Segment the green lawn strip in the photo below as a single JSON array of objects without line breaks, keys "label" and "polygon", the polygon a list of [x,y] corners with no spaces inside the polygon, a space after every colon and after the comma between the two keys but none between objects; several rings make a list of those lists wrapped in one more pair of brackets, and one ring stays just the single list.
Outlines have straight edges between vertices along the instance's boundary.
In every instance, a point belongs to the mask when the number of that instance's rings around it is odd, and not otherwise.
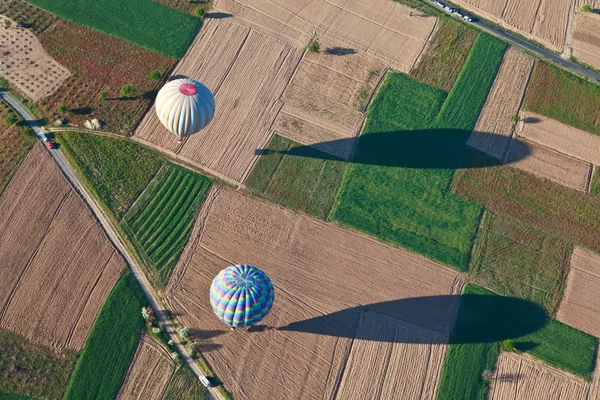
[{"label": "green lawn strip", "polygon": [[594,195],[600,195],[600,168],[596,167],[590,184],[590,193]]},{"label": "green lawn strip", "polygon": [[300,210],[322,219],[326,219],[332,207],[345,171],[347,167],[347,163],[335,157],[317,150],[311,147],[299,144],[278,135],[274,135],[264,153],[259,159],[245,183],[249,189],[273,201],[295,210]]},{"label": "green lawn strip", "polygon": [[128,270],[120,279],[111,292],[100,312],[86,342],[71,378],[65,399],[114,399],[119,391],[135,352],[139,340],[145,325],[141,315],[141,308],[146,305],[146,300],[137,282]]},{"label": "green lawn strip", "polygon": [[544,115],[564,123],[600,136],[600,86],[578,77],[562,69],[541,61],[537,61],[527,88],[523,106],[525,110]]},{"label": "green lawn strip", "polygon": [[169,384],[162,400],[207,400],[210,398],[206,389],[199,381],[198,379],[187,367],[183,366],[178,369],[173,376]]},{"label": "green lawn strip", "polygon": [[122,224],[126,233],[135,247],[158,276],[161,284],[166,284],[172,269],[176,263],[189,237],[199,210],[212,183],[211,179],[192,172],[167,162],[123,219]]},{"label": "green lawn strip", "polygon": [[20,335],[0,328],[0,393],[0,399],[37,398],[59,399],[63,396],[76,363],[77,357],[76,352],[69,350],[63,350],[59,355],[55,350],[34,343]]},{"label": "green lawn strip", "polygon": [[482,209],[483,208],[448,192],[455,168],[462,167],[465,143],[478,117],[503,57],[507,45],[486,35],[480,35],[472,47],[469,57],[454,86],[447,97],[444,92],[415,81],[402,74],[389,74],[369,107],[367,120],[351,165],[348,169],[331,218],[341,223],[358,229],[384,240],[423,254],[466,272]]},{"label": "green lawn strip", "polygon": [[546,317],[543,309],[532,303],[517,299],[497,295],[481,287],[468,283],[465,287],[451,336],[438,390],[438,399],[485,399],[490,384],[483,376],[485,370],[493,371],[500,348],[499,341],[511,338],[516,349],[534,356],[551,365],[589,380],[594,368],[598,339]]},{"label": "green lawn strip", "polygon": [[199,19],[162,5],[150,0],[27,0],[31,3],[62,18],[108,34],[170,57],[181,58],[189,46],[197,32],[201,23]]},{"label": "green lawn strip", "polygon": [[477,31],[466,25],[452,18],[442,18],[439,22],[436,32],[428,47],[427,51],[421,59],[417,67],[412,70],[409,76],[418,81],[447,92],[451,90],[461,69],[465,63],[472,45],[477,37]]},{"label": "green lawn strip", "polygon": [[95,196],[116,220],[120,220],[131,205],[144,189],[163,163],[163,159],[151,151],[145,149],[130,141],[110,138],[92,134],[71,132],[67,133],[57,133],[56,137],[61,149]]},{"label": "green lawn strip", "polygon": [[568,272],[572,245],[536,229],[524,225],[511,217],[504,217],[486,212],[474,246],[473,257],[469,271],[476,281],[502,295],[516,297],[534,302],[543,307],[550,315],[554,315],[560,303],[566,276]]}]

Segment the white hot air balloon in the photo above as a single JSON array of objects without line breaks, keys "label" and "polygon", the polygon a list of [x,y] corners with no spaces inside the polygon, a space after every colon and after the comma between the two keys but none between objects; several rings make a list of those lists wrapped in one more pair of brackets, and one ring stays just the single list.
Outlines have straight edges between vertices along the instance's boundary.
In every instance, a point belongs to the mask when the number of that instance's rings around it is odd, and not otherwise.
[{"label": "white hot air balloon", "polygon": [[191,79],[183,78],[171,81],[164,85],[158,93],[156,98],[155,107],[158,117],[164,126],[170,131],[179,137],[179,142],[185,136],[198,132],[208,125],[214,116],[215,108],[215,101],[212,93],[204,84]]}]

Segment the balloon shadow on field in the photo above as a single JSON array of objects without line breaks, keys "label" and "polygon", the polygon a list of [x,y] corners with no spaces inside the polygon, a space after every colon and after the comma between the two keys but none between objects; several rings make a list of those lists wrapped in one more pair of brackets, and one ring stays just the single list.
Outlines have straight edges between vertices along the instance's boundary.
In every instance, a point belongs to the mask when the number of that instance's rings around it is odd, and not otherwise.
[{"label": "balloon shadow on field", "polygon": [[[350,308],[333,313],[291,323],[277,329],[281,331],[301,332],[327,336],[351,338],[371,341],[409,343],[454,343],[458,344],[498,342],[507,339],[512,339],[516,349],[521,350],[530,349],[537,344],[525,340],[519,342],[519,338],[535,332],[544,326],[548,321],[545,310],[537,304],[518,298],[494,295],[465,294],[463,295],[445,295],[410,298],[377,303]],[[444,331],[449,324],[442,316],[451,315],[447,312],[454,309],[460,301],[460,305],[454,324],[454,329],[448,340],[445,334],[435,335],[390,335],[390,329],[357,329],[360,318],[372,318],[367,324],[373,325],[380,321],[394,324],[405,322],[412,325],[432,330]]]},{"label": "balloon shadow on field", "polygon": [[[487,167],[506,164],[501,160],[491,157],[467,146],[467,141],[472,131],[448,129],[427,129],[425,130],[403,130],[363,134],[358,138],[346,138],[306,145],[297,146],[286,150],[274,151],[267,148],[255,150],[256,155],[265,155],[277,153],[292,156],[330,160],[345,161],[341,158],[322,151],[315,151],[322,149],[353,148],[357,145],[350,163],[355,164],[422,169],[458,169]],[[493,143],[503,149],[507,148],[510,139],[506,136],[485,132],[477,132],[477,143]],[[532,151],[530,146],[523,141],[518,153],[511,156],[511,162],[519,161],[529,156]]]}]

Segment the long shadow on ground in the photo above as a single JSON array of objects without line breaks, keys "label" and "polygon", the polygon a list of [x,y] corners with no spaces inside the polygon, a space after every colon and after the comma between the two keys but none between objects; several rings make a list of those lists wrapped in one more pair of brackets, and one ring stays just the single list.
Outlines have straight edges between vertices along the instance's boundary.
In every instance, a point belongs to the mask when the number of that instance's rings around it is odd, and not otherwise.
[{"label": "long shadow on ground", "polygon": [[464,295],[447,295],[410,298],[371,304],[347,309],[330,314],[291,323],[278,329],[284,331],[295,331],[330,336],[354,338],[372,341],[415,343],[449,343],[442,334],[438,339],[419,335],[396,335],[392,339],[385,329],[345,329],[350,325],[355,327],[361,315],[366,318],[372,316],[374,320],[381,319],[380,315],[400,320],[416,326],[425,327],[448,324],[439,315],[450,308],[460,300],[460,306],[470,310],[468,317],[464,321],[461,317],[461,335],[451,335],[450,343],[486,343],[518,338],[535,332],[544,326],[548,320],[543,309],[539,305],[517,298],[493,295],[462,294]]},{"label": "long shadow on ground", "polygon": [[[427,169],[455,169],[488,167],[503,164],[502,161],[489,157],[473,156],[474,152],[468,150],[466,143],[472,131],[447,129],[427,129],[425,130],[402,130],[364,134],[359,138],[356,150],[351,163],[382,166]],[[353,147],[357,138],[345,138],[331,141],[323,142],[308,146],[299,146],[288,150],[278,151],[278,153],[301,157],[340,160],[340,158],[326,153],[313,151],[316,149]],[[479,141],[496,143],[500,146],[507,146],[507,137],[497,134],[478,131]],[[531,154],[531,148],[524,142],[523,147],[512,159],[516,161],[526,158]],[[273,153],[268,149],[257,149],[256,154],[260,155]]]}]

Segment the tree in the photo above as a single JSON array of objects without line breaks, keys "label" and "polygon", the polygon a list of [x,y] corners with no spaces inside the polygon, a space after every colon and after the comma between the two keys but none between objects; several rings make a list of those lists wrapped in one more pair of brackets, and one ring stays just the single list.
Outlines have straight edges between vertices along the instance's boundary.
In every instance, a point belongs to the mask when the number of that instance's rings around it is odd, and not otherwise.
[{"label": "tree", "polygon": [[320,45],[317,40],[315,40],[309,44],[308,49],[310,52],[317,53],[319,50],[320,49]]},{"label": "tree", "polygon": [[100,91],[99,93],[99,97],[102,101],[106,100],[106,98],[107,92],[105,91]]},{"label": "tree", "polygon": [[177,331],[178,334],[181,338],[185,340],[186,339],[189,337],[189,327],[185,326],[184,327],[178,328]]},{"label": "tree", "polygon": [[502,351],[505,352],[516,352],[516,347],[515,349],[514,341],[510,339],[505,339],[507,340],[502,341],[500,346]]},{"label": "tree", "polygon": [[150,72],[149,76],[148,76],[150,80],[157,81],[158,81],[161,79],[161,75],[160,71],[156,70],[152,70],[154,71]]},{"label": "tree", "polygon": [[68,107],[63,103],[61,103],[57,105],[56,110],[59,114],[64,114],[68,111]]},{"label": "tree", "polygon": [[16,124],[19,120],[19,118],[17,114],[13,112],[10,112],[7,116],[5,120],[6,124],[8,125],[12,125]]},{"label": "tree", "polygon": [[125,98],[129,98],[133,97],[137,95],[137,89],[135,85],[136,84],[128,83],[130,84],[125,84],[121,87],[120,92],[121,96]]},{"label": "tree", "polygon": [[588,4],[584,4],[581,9],[582,9],[583,12],[592,12],[592,9],[590,5]]},{"label": "tree", "polygon": [[4,19],[4,26],[6,29],[10,27],[12,23],[11,20],[7,19]]},{"label": "tree", "polygon": [[194,10],[194,12],[195,16],[201,19],[205,19],[204,18],[206,14],[206,10],[203,8],[199,7]]},{"label": "tree", "polygon": [[520,121],[520,117],[518,113],[516,113],[512,116],[512,120],[514,123],[518,123]]}]

